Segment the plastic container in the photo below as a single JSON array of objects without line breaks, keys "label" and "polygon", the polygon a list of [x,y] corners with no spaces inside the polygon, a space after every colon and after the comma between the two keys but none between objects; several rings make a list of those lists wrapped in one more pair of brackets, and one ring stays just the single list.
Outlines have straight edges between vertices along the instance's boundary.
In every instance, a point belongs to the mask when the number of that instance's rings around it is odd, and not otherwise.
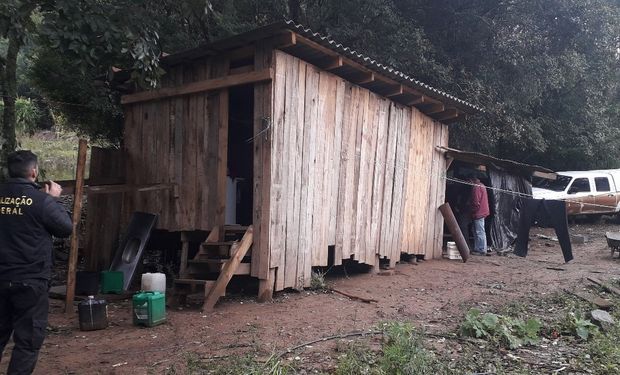
[{"label": "plastic container", "polygon": [[108,327],[108,315],[107,302],[104,300],[97,300],[91,294],[87,300],[80,302],[78,306],[79,324],[81,330],[84,331],[100,330]]},{"label": "plastic container", "polygon": [[455,242],[449,241],[448,243],[447,241],[446,251],[444,254],[444,258],[446,258],[452,260],[462,260],[462,258],[456,246]]},{"label": "plastic container", "polygon": [[96,272],[80,271],[76,271],[76,280],[75,293],[78,295],[96,295],[99,291],[99,274]]},{"label": "plastic container", "polygon": [[165,322],[166,318],[165,298],[165,294],[158,292],[152,292],[142,291],[135,294],[132,300],[133,304],[133,321],[134,325],[140,325],[152,327]]},{"label": "plastic container", "polygon": [[155,291],[163,293],[167,292],[166,291],[166,275],[163,273],[146,273],[142,274],[141,283],[141,290],[146,291]]},{"label": "plastic container", "polygon": [[123,272],[117,271],[101,271],[101,293],[106,294],[121,294],[123,291],[124,280],[124,276]]}]

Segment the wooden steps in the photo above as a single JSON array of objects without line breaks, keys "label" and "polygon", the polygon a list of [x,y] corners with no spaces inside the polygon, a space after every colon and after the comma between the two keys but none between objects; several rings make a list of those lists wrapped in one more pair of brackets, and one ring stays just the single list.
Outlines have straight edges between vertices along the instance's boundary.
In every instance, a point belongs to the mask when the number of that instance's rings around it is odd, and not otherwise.
[{"label": "wooden steps", "polygon": [[[204,288],[205,301],[203,307],[203,311],[211,311],[220,297],[225,295],[226,287],[234,275],[251,275],[251,265],[249,257],[250,249],[253,240],[252,227],[232,226],[215,227],[201,245],[197,253],[192,259],[187,259],[187,254],[182,254],[182,258],[186,259],[181,268],[183,272],[174,282],[175,295],[178,301],[185,301],[187,294],[196,293],[198,289]],[[212,280],[216,275],[218,280]],[[185,250],[190,246],[184,246]]]}]

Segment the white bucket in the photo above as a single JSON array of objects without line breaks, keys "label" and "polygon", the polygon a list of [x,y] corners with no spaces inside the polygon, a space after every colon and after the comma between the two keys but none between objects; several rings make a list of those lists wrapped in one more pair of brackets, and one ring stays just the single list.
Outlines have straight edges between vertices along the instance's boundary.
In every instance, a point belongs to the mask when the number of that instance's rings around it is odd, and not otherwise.
[{"label": "white bucket", "polygon": [[462,259],[458,250],[456,246],[455,242],[449,241],[447,244],[446,248],[446,252],[444,255],[445,258],[453,260],[462,260]]},{"label": "white bucket", "polygon": [[143,273],[141,280],[141,290],[146,291],[155,291],[163,293],[167,292],[166,291],[166,277],[164,273]]}]

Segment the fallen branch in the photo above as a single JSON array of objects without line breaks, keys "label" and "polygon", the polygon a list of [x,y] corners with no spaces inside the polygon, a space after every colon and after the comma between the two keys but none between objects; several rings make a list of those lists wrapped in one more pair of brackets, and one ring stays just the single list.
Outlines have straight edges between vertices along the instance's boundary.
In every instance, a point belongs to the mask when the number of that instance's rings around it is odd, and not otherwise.
[{"label": "fallen branch", "polygon": [[291,348],[289,348],[274,357],[276,359],[280,358],[286,354],[307,346],[317,343],[337,339],[341,339],[350,337],[359,336],[372,335],[383,334],[383,331],[363,331],[361,332],[354,332],[338,335],[329,336],[318,339],[301,344]]},{"label": "fallen branch", "polygon": [[374,299],[366,298],[353,295],[347,293],[336,289],[331,288],[330,290],[333,292],[337,293],[352,299],[355,300],[359,300],[363,302],[368,303],[374,302],[377,303],[378,301]]},{"label": "fallen branch", "polygon": [[620,289],[619,289],[604,282],[599,279],[598,279],[591,277],[587,277],[587,280],[595,284],[600,286],[607,291],[615,294],[620,297]]}]

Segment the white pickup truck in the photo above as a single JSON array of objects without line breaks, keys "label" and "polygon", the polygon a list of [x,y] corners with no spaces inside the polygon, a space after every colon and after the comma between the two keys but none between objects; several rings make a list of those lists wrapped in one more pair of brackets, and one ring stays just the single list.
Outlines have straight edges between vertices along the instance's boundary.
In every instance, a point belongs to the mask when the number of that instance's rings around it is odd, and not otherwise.
[{"label": "white pickup truck", "polygon": [[620,212],[620,169],[611,169],[609,170],[575,171],[557,172],[557,180],[538,179],[534,181],[533,197],[537,199],[559,199],[567,201],[567,215],[589,215],[614,214]]}]

